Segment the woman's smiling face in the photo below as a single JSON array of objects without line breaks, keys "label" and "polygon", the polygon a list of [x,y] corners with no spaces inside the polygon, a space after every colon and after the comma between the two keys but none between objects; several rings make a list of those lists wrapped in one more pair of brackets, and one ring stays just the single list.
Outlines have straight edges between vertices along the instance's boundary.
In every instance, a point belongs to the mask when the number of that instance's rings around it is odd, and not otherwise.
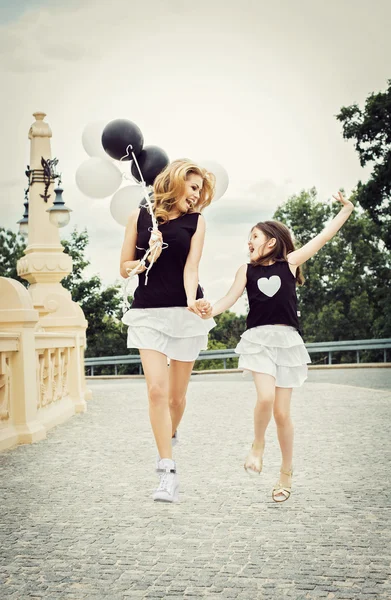
[{"label": "woman's smiling face", "polygon": [[202,177],[194,173],[190,173],[187,177],[185,183],[185,190],[183,196],[178,201],[176,205],[180,212],[185,213],[195,208],[200,198],[200,194],[202,189],[203,183]]}]

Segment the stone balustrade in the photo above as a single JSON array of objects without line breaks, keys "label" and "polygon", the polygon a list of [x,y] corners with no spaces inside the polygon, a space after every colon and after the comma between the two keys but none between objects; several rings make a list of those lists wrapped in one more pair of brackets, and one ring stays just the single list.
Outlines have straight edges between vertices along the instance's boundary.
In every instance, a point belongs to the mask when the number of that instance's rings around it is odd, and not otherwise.
[{"label": "stone balustrade", "polygon": [[40,327],[38,311],[34,309],[30,293],[17,281],[0,276],[0,451],[21,443],[29,443],[43,439],[50,428],[64,421],[77,412],[83,412],[86,407],[86,393],[84,379],[84,355],[85,335],[76,329],[68,333],[45,331]]},{"label": "stone balustrade", "polygon": [[1,430],[3,430],[10,424],[11,390],[11,367],[14,355],[19,350],[19,334],[0,333],[0,439],[1,437]]}]

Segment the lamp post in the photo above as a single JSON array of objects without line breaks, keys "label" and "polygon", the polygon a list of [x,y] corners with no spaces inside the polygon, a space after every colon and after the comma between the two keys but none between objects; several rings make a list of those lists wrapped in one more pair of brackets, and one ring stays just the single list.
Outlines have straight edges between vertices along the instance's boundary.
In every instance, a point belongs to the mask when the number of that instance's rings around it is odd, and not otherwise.
[{"label": "lamp post", "polygon": [[[28,187],[25,191],[25,210],[22,219],[18,220],[20,234],[27,238],[28,236],[28,202],[29,204],[28,195],[30,187],[35,183],[45,183],[44,193],[39,196],[47,203],[51,196],[48,192],[50,185],[58,178],[58,185],[54,192],[56,196],[52,206],[45,211],[49,213],[50,223],[56,227],[61,228],[65,226],[69,223],[71,210],[65,204],[62,198],[63,190],[61,186],[61,174],[56,173],[55,168],[58,163],[58,159],[45,159],[41,156],[41,163],[42,169],[37,169],[31,170],[28,165],[26,172],[28,179]],[[35,113],[39,115],[44,113]]]},{"label": "lamp post", "polygon": [[[50,140],[52,133],[48,124],[44,121],[45,113],[37,112],[33,116],[37,119],[30,128],[28,136],[31,142],[30,165],[26,172],[29,181],[28,190],[28,209],[19,224],[25,232],[28,224],[28,245],[25,251],[25,256],[20,259],[17,266],[19,276],[26,279],[30,284],[29,291],[32,297],[34,305],[39,311],[41,318],[56,312],[55,306],[59,303],[47,300],[54,295],[68,296],[69,292],[63,288],[59,282],[72,271],[72,258],[63,252],[64,249],[60,241],[57,215],[58,208],[54,206],[54,182],[60,177],[55,170],[58,160],[51,158],[51,149]],[[52,208],[54,217],[50,218],[52,212]]]},{"label": "lamp post", "polygon": [[59,160],[51,158],[51,149],[50,140],[52,133],[48,124],[44,122],[45,112],[34,112],[35,121],[30,128],[28,136],[31,142],[30,165],[26,173],[29,179],[28,198],[25,214],[18,224],[25,230],[28,219],[28,244],[24,255],[17,263],[18,275],[30,283],[28,290],[32,298],[34,307],[39,313],[39,320],[37,326],[41,331],[54,333],[69,334],[74,338],[75,344],[69,369],[69,380],[70,392],[78,411],[85,410],[85,401],[90,394],[85,385],[84,368],[84,356],[87,322],[80,306],[72,300],[70,292],[61,285],[61,280],[72,272],[72,258],[66,253],[60,241],[59,228],[69,223],[69,211],[62,199],[62,188],[59,184],[54,191],[54,182],[62,178],[54,171]]},{"label": "lamp post", "polygon": [[19,224],[19,232],[23,237],[27,238],[28,234],[28,203],[29,205],[28,198],[28,187],[25,191],[25,199],[24,206],[25,208],[23,216],[17,223]]},{"label": "lamp post", "polygon": [[45,329],[55,331],[66,330],[70,327],[82,328],[85,332],[87,324],[80,306],[72,300],[69,292],[60,283],[62,279],[72,272],[72,258],[66,253],[60,241],[59,228],[69,223],[69,211],[62,199],[62,188],[59,184],[54,191],[54,184],[57,179],[61,185],[61,176],[55,171],[59,160],[51,158],[51,147],[50,140],[52,133],[49,125],[44,120],[45,112],[34,112],[35,121],[30,128],[28,136],[31,142],[30,157],[30,165],[26,172],[29,182],[25,203],[26,211],[19,223],[25,232],[28,221],[28,244],[24,255],[17,263],[18,275],[30,283],[29,290],[35,308],[39,311],[40,317],[39,325]]}]

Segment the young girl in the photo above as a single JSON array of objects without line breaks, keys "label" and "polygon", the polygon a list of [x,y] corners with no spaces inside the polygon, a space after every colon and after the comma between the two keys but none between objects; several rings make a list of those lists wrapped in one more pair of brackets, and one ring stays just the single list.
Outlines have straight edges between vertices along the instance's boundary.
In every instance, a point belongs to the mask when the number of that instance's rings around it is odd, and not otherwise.
[{"label": "young girl", "polygon": [[236,349],[239,355],[239,368],[252,372],[257,392],[257,400],[254,412],[254,441],[244,464],[246,472],[261,474],[265,444],[265,433],[273,412],[276,424],[282,459],[279,479],[272,491],[272,499],[278,503],[287,500],[291,493],[293,442],[293,427],[290,415],[291,388],[301,386],[307,377],[307,364],[311,361],[299,332],[297,311],[296,284],[303,284],[300,266],[317,253],[341,228],[353,210],[353,204],[340,193],[333,197],[343,205],[341,211],[325,228],[321,233],[296,251],[289,230],[281,223],[273,221],[260,222],[252,228],[249,243],[250,263],[242,265],[237,272],[234,283],[226,296],[219,300],[202,318],[208,318],[219,314],[233,306],[246,288],[248,297],[249,307],[247,326]]},{"label": "young girl", "polygon": [[[146,206],[137,209],[129,218],[122,250],[120,271],[123,277],[136,268],[139,275],[139,285],[135,291],[132,306],[122,319],[128,326],[128,347],[139,349],[148,390],[150,420],[159,454],[157,468],[160,478],[160,483],[153,496],[156,501],[174,502],[178,500],[179,487],[175,463],[172,459],[172,443],[185,409],[187,388],[194,363],[201,349],[207,349],[208,331],[214,326],[214,322],[205,323],[198,318],[211,306],[203,297],[203,293],[198,281],[198,269],[203,247],[205,231],[205,221],[200,212],[212,201],[214,189],[214,176],[188,160],[177,160],[170,164],[155,180],[153,211],[160,228],[154,231],[152,218]],[[147,247],[154,247],[146,261],[142,261]],[[167,368],[167,357],[171,362]]]}]

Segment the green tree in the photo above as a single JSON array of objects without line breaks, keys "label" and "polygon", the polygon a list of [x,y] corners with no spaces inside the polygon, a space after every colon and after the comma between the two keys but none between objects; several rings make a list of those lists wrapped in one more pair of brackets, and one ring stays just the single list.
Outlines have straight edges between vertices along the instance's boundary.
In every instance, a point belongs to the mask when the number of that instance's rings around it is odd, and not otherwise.
[{"label": "green tree", "polygon": [[64,248],[64,252],[71,256],[72,260],[72,272],[65,278],[61,282],[64,287],[70,291],[73,299],[78,302],[76,299],[75,295],[78,295],[79,287],[80,283],[83,279],[83,272],[90,263],[85,256],[85,252],[89,242],[88,234],[86,229],[79,233],[76,228],[72,232],[69,239],[63,239],[61,242]]},{"label": "green tree", "polygon": [[0,227],[0,276],[16,279],[25,286],[29,286],[26,280],[20,278],[17,273],[17,261],[23,256],[26,245],[23,237],[18,233],[16,234],[10,230]]},{"label": "green tree", "polygon": [[[241,335],[245,329],[246,323],[246,317],[243,315],[238,315],[228,310],[215,317],[216,325],[210,332],[209,336],[209,340],[223,344],[222,348],[235,348],[235,347],[239,341]],[[219,346],[217,346],[209,349],[219,348]]]},{"label": "green tree", "polygon": [[[87,279],[84,274],[86,267],[90,264],[85,254],[89,239],[87,231],[78,232],[75,228],[69,238],[61,241],[65,252],[71,256],[73,261],[73,272],[62,280],[62,285],[69,290],[74,301],[79,303],[88,322],[86,356],[98,356],[126,354],[130,352],[126,346],[126,328],[120,320],[121,314],[121,293],[120,286],[112,286],[104,287],[100,278],[97,274]],[[22,236],[0,227],[0,276],[13,278],[28,286],[27,281],[18,277],[16,270],[17,260],[23,256],[26,245]],[[120,372],[126,372],[134,368],[125,366],[120,368]],[[110,366],[104,371],[113,370]]]},{"label": "green tree", "polygon": [[122,299],[120,286],[114,285],[104,288],[100,277],[96,274],[89,278],[84,278],[84,271],[90,263],[85,255],[89,240],[87,230],[80,232],[74,229],[69,239],[62,241],[64,251],[72,257],[73,263],[73,272],[61,281],[65,288],[69,290],[74,301],[79,303],[88,322],[86,356],[107,356],[129,354],[126,344],[126,329],[120,320]]},{"label": "green tree", "polygon": [[[222,359],[211,359],[207,360],[196,361],[193,369],[199,371],[202,370],[207,370],[222,369],[224,365]],[[209,335],[208,344],[208,350],[216,350],[225,349],[226,347],[222,342],[218,342],[213,339]]]},{"label": "green tree", "polygon": [[[304,265],[303,271],[306,280],[303,286],[298,288],[299,307],[303,334],[306,342],[387,337],[391,336],[391,255],[379,238],[379,228],[368,213],[353,196],[356,206],[355,210],[338,234]],[[293,196],[275,212],[274,218],[285,223],[293,233],[298,246],[305,244],[315,235],[321,232],[325,225],[340,209],[339,203],[330,204],[318,202],[315,188]]]},{"label": "green tree", "polygon": [[368,181],[364,184],[360,181],[357,187],[357,199],[363,208],[367,210],[370,217],[379,227],[379,234],[390,251],[391,249],[391,213],[390,209],[391,189],[391,80],[388,80],[388,88],[385,92],[373,93],[366,99],[365,106],[363,110],[356,104],[346,107],[342,107],[336,118],[343,124],[343,135],[345,139],[355,140],[355,148],[359,155],[360,163],[363,167],[369,163],[373,163],[373,169]]},{"label": "green tree", "polygon": [[[239,341],[241,335],[245,329],[246,317],[242,315],[238,315],[228,310],[215,317],[216,325],[209,333],[208,342],[208,350],[229,349],[234,349]],[[195,364],[195,370],[202,370],[221,369],[224,365],[223,359],[213,359],[209,360],[197,361]],[[227,368],[236,368],[238,363],[238,358],[230,358],[225,360]]]}]

